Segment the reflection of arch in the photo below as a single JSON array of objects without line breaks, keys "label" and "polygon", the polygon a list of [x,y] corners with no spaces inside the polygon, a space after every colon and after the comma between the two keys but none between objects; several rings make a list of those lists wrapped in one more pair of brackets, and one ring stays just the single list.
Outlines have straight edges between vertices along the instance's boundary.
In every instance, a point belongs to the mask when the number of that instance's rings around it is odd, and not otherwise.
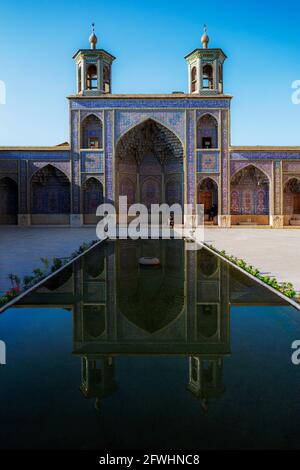
[{"label": "reflection of arch", "polygon": [[214,304],[207,305],[197,305],[197,328],[198,338],[202,336],[202,337],[209,338],[213,337],[218,331],[218,305]]},{"label": "reflection of arch", "polygon": [[84,224],[95,224],[99,218],[96,218],[96,212],[99,205],[103,203],[103,186],[101,182],[97,179],[93,177],[89,177],[91,178],[87,179],[82,188],[83,202],[83,208]]},{"label": "reflection of arch", "polygon": [[91,114],[84,118],[81,124],[81,148],[88,149],[88,148],[93,149],[98,149],[103,147],[103,127],[101,119],[93,114]]},{"label": "reflection of arch", "polygon": [[17,224],[18,210],[18,185],[12,178],[6,177],[2,177],[4,178],[0,178],[0,224]]},{"label": "reflection of arch", "polygon": [[99,277],[103,273],[104,269],[105,257],[106,253],[102,246],[95,249],[94,249],[84,256],[83,260],[84,262],[84,273],[87,278],[90,277],[94,279]]},{"label": "reflection of arch", "polygon": [[203,149],[208,149],[212,148],[217,149],[218,147],[218,122],[215,117],[210,114],[205,114],[198,120],[197,125],[197,147]]},{"label": "reflection of arch", "polygon": [[68,177],[60,170],[49,164],[34,173],[31,179],[31,203],[32,223],[53,223],[57,224],[62,223],[69,223],[70,205],[70,183]]},{"label": "reflection of arch", "polygon": [[234,174],[231,180],[231,206],[232,222],[233,224],[248,223],[260,225],[268,225],[269,221],[269,178],[263,171],[253,165],[248,165]]},{"label": "reflection of arch", "polygon": [[[138,243],[130,241],[120,241],[118,245],[118,258],[117,303],[119,311],[133,326],[141,329],[148,333],[153,334],[163,330],[177,320],[183,311],[184,305],[184,248],[180,241],[171,240],[162,242],[150,240]],[[161,268],[140,269],[138,262],[139,256],[155,256],[161,260]]]},{"label": "reflection of arch", "polygon": [[55,291],[67,283],[71,277],[73,273],[73,266],[71,265],[64,269],[59,273],[55,276],[48,280],[43,286],[51,291]]},{"label": "reflection of arch", "polygon": [[209,251],[205,249],[203,249],[197,252],[197,266],[198,276],[203,276],[207,278],[214,276],[218,270],[219,266],[219,261],[217,257]]},{"label": "reflection of arch", "polygon": [[217,217],[218,215],[218,185],[212,178],[208,177],[203,179],[201,183],[199,183],[198,188],[198,194],[197,198],[198,204],[202,204],[204,207],[205,221],[206,223],[211,222],[218,223]]},{"label": "reflection of arch", "polygon": [[[134,202],[141,202],[148,206],[152,203],[160,203],[165,202],[165,194],[163,189],[166,176],[171,175],[177,178],[179,185],[176,202],[182,205],[183,163],[183,147],[178,137],[165,126],[152,119],[148,119],[135,126],[125,133],[119,140],[116,147],[116,201],[119,195],[127,195],[126,191],[130,193],[135,198]],[[131,184],[134,180],[135,184]]]},{"label": "reflection of arch", "polygon": [[284,224],[287,225],[300,225],[300,177],[290,177],[287,181],[284,187],[283,194],[283,200]]},{"label": "reflection of arch", "polygon": [[106,324],[105,317],[105,306],[101,305],[83,305],[83,314],[84,334],[86,339],[89,339],[86,337],[94,338],[98,338],[104,333]]}]

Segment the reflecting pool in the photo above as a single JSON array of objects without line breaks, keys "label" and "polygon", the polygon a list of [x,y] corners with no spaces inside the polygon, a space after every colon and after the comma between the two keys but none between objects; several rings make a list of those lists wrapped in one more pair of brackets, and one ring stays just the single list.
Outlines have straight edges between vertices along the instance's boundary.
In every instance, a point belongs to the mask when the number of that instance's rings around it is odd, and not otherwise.
[{"label": "reflecting pool", "polygon": [[[0,448],[37,449],[185,449],[189,450],[235,448],[300,448],[300,366],[292,365],[292,343],[300,337],[300,312],[202,248],[199,252],[187,251],[182,240],[157,240],[131,241],[127,240],[102,244],[0,315],[0,339],[6,343],[6,365],[0,365]],[[159,267],[146,268],[139,265],[139,257],[155,256],[162,262]]]}]

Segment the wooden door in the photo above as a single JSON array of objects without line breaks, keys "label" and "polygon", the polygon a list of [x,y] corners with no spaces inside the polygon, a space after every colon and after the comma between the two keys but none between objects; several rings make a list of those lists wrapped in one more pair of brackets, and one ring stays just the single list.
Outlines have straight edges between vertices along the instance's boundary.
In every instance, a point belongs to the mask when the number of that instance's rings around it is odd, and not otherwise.
[{"label": "wooden door", "polygon": [[207,191],[201,191],[199,195],[198,202],[199,204],[203,204],[204,206],[205,215],[211,208],[212,206],[212,193]]},{"label": "wooden door", "polygon": [[300,194],[295,194],[294,197],[294,214],[300,214]]}]

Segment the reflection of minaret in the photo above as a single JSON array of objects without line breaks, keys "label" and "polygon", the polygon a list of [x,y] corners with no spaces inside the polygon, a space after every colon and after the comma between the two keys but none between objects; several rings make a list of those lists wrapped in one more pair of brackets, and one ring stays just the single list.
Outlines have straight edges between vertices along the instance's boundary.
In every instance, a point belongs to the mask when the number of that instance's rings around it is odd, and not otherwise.
[{"label": "reflection of minaret", "polygon": [[86,398],[95,398],[95,408],[99,411],[101,407],[102,399],[112,394],[117,389],[117,385],[115,381],[115,369],[113,359],[112,357],[103,356],[96,359],[90,359],[87,355],[81,358],[82,370],[82,381],[80,389]]},{"label": "reflection of minaret", "polygon": [[110,335],[109,326],[112,322],[112,318],[108,323],[108,314],[111,313],[107,305],[107,298],[110,298],[107,293],[108,289],[108,283],[112,281],[109,275],[109,265],[113,249],[113,245],[111,244],[101,245],[91,251],[78,262],[75,274],[75,297],[74,308],[73,351],[80,349],[80,353],[86,352],[85,346],[107,338]]},{"label": "reflection of minaret", "polygon": [[[189,377],[188,390],[200,399],[202,408],[204,412],[208,411],[209,400],[220,397],[224,393],[223,376],[223,358],[230,354],[230,345],[229,284],[228,280],[229,276],[227,265],[220,263],[219,259],[205,248],[192,255],[193,265],[193,270],[190,276],[196,286],[194,299],[190,301],[191,323],[191,336],[195,342],[205,345],[203,354],[189,356]],[[196,282],[191,276],[196,274]]]},{"label": "reflection of minaret", "polygon": [[223,374],[223,360],[221,357],[212,359],[206,359],[200,356],[191,356],[189,359],[189,381],[187,389],[195,395],[200,400],[202,409],[206,414],[208,411],[208,407],[210,399],[215,399],[219,397],[224,393]]}]

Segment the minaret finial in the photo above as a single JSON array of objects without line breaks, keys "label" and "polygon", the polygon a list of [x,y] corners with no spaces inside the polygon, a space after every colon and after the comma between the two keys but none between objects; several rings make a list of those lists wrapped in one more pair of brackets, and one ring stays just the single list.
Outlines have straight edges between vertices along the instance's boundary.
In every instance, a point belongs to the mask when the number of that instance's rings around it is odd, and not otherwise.
[{"label": "minaret finial", "polygon": [[207,27],[205,23],[204,26],[204,32],[201,38],[201,42],[203,46],[204,49],[207,49],[208,47],[209,42],[209,38],[207,34]]},{"label": "minaret finial", "polygon": [[93,21],[92,26],[92,33],[89,38],[90,45],[91,49],[96,49],[97,40],[97,36],[95,34],[95,24]]}]

